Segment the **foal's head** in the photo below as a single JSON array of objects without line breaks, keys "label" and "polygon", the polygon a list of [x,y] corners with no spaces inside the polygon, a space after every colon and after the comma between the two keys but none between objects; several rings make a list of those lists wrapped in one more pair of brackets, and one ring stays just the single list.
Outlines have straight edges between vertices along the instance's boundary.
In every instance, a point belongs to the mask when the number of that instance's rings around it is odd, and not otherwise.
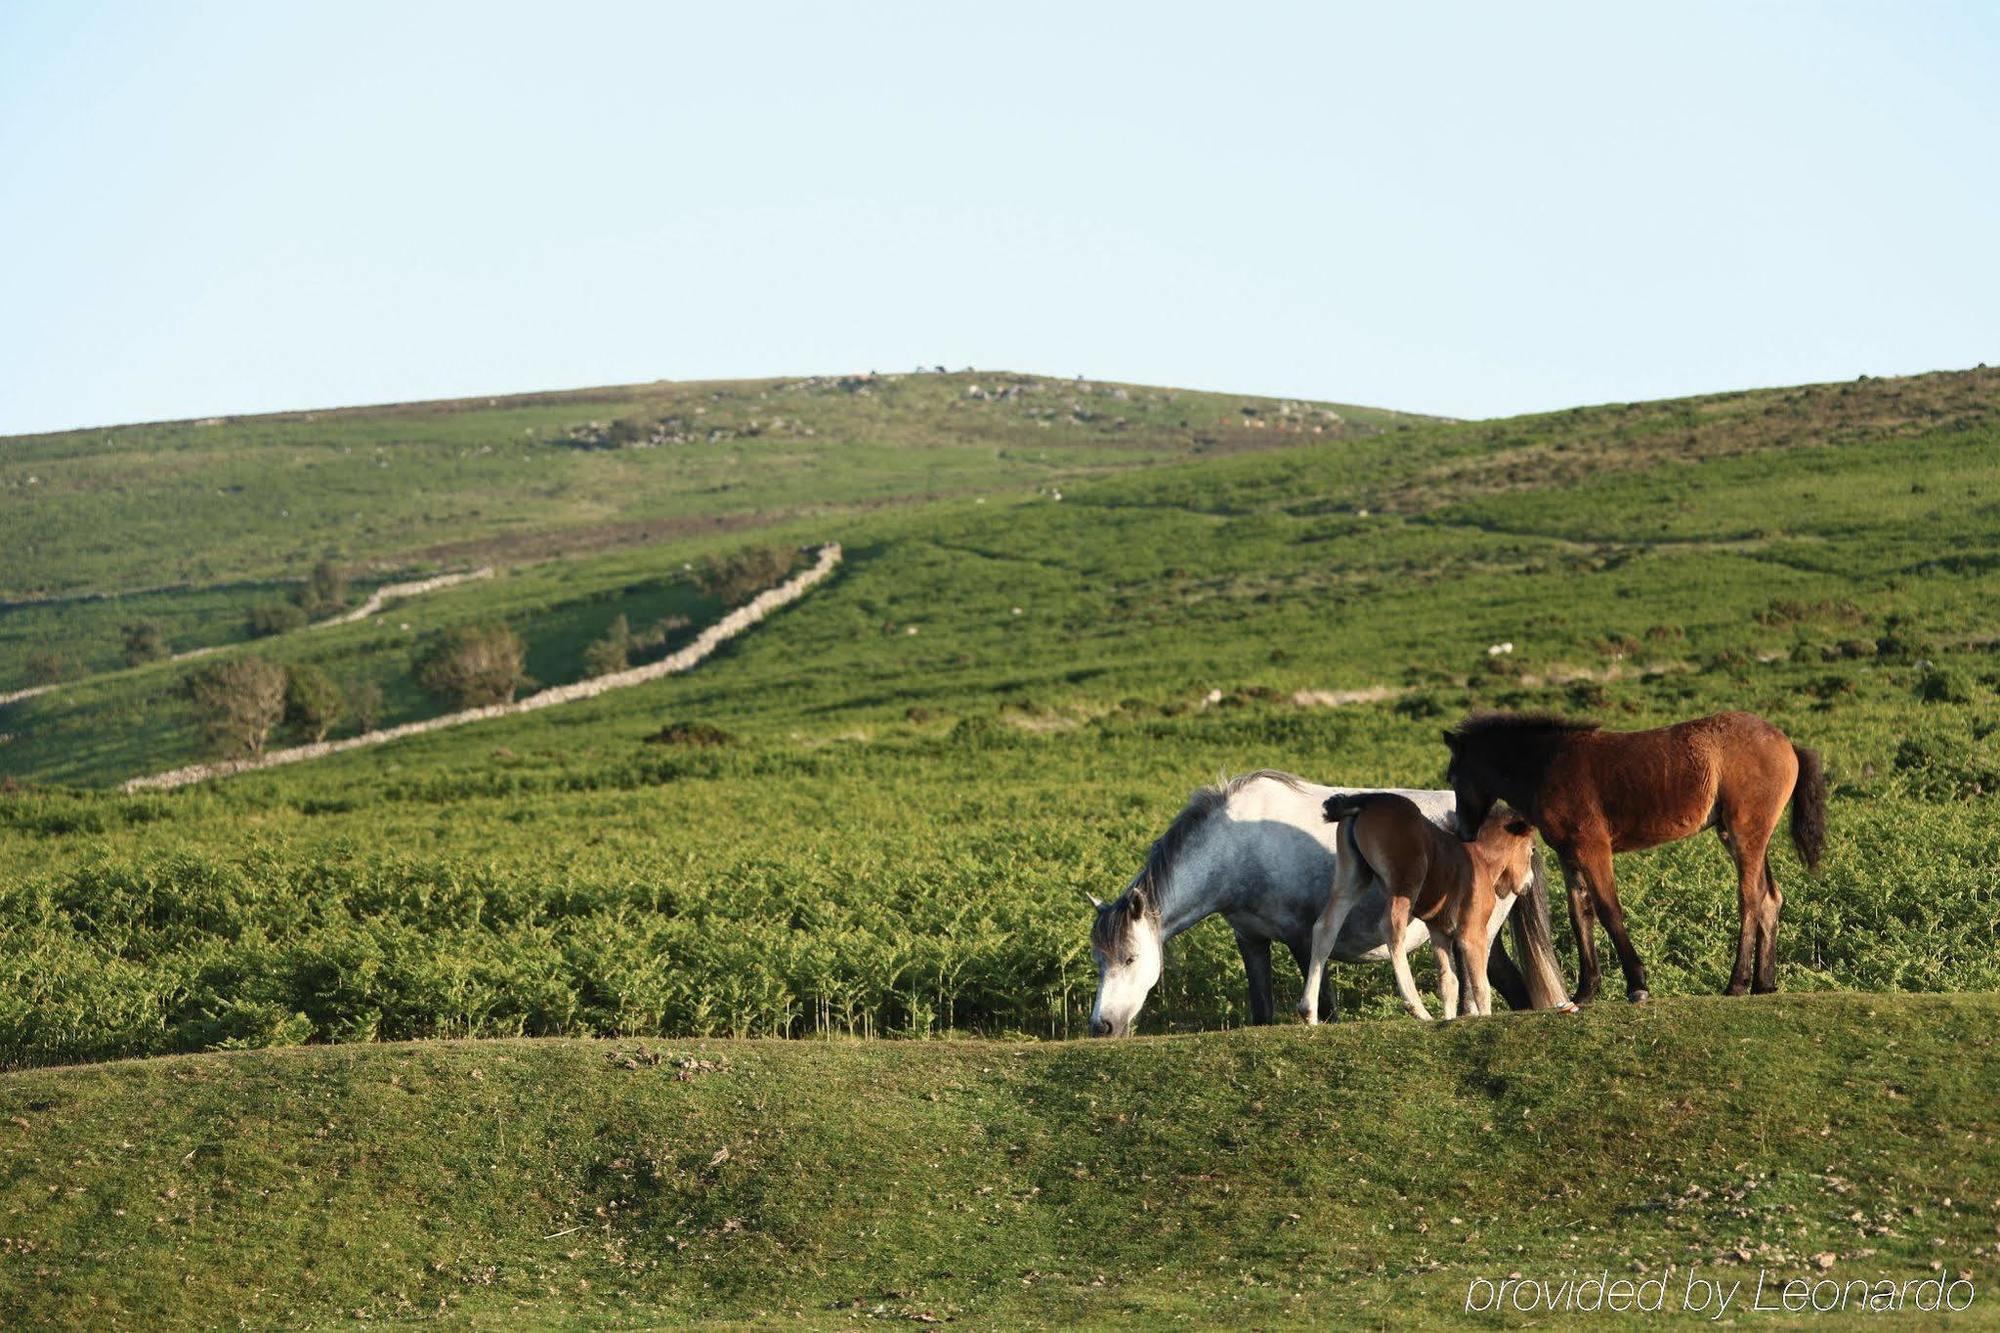
[{"label": "foal's head", "polygon": [[1532,825],[1518,814],[1502,806],[1495,806],[1485,817],[1473,842],[1472,852],[1484,871],[1493,876],[1493,891],[1497,897],[1508,897],[1525,889],[1531,882],[1534,871],[1534,830]]},{"label": "foal's head", "polygon": [[1162,974],[1164,937],[1160,917],[1143,880],[1113,901],[1096,904],[1096,914],[1089,941],[1098,974],[1098,987],[1092,1010],[1090,1030],[1093,1036],[1128,1036],[1149,992]]}]

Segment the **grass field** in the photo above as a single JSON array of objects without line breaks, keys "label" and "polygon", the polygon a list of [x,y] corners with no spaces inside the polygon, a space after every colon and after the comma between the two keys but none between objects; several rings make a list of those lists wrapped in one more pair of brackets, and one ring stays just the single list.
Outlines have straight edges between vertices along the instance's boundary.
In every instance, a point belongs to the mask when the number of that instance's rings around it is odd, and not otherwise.
[{"label": "grass field", "polygon": [[[1326,780],[1432,785],[1442,773],[1437,728],[1476,706],[1557,707],[1636,725],[1730,707],[1757,709],[1826,754],[1834,782],[1832,848],[1820,877],[1804,881],[1785,852],[1787,987],[1933,990],[2000,988],[1995,899],[1996,666],[1987,608],[2000,590],[2000,433],[1991,422],[2000,373],[1970,373],[1392,432],[1152,469],[1048,495],[940,503],[821,525],[849,551],[839,577],[689,676],[600,699],[172,796],[124,798],[34,785],[48,779],[104,784],[187,761],[195,739],[169,665],[113,674],[7,708],[7,766],[30,785],[0,803],[0,843],[17,869],[0,889],[10,934],[0,1049],[26,1063],[274,1042],[474,1035],[1073,1033],[1092,984],[1077,890],[1115,891],[1190,787],[1220,771],[1275,764]],[[553,670],[627,598],[665,596],[690,549],[668,545],[542,561],[361,625],[286,635],[342,673],[377,669],[393,687],[423,629],[465,618],[509,618]],[[1623,862],[1621,874],[1658,991],[1709,993],[1722,985],[1734,912],[1720,847],[1701,839]],[[1177,948],[1152,1021],[1192,1028],[1241,1022],[1240,970],[1228,932],[1213,922]],[[673,720],[719,726],[734,742],[714,748],[647,743]],[[1344,968],[1348,1002],[1383,1012],[1384,976]]]},{"label": "grass field", "polygon": [[1596,1277],[1661,1282],[1670,1310],[1686,1301],[1689,1276],[1744,1283],[1733,1310],[1742,1324],[1760,1270],[1772,1306],[1783,1281],[1977,1281],[1966,1325],[1989,1326],[2000,1195],[2000,1004],[1992,996],[1819,996],[1598,1007],[1583,1017],[1511,1015],[1432,1031],[1403,1022],[1218,1034],[1107,1045],[990,1043],[557,1042],[399,1045],[211,1055],[12,1074],[0,1083],[1,1318],[11,1324],[168,1327],[446,1316],[478,1326],[969,1320],[984,1325],[1424,1326],[1459,1323],[1474,1279]]},{"label": "grass field", "polygon": [[[57,1293],[62,1311],[203,1324],[258,1300],[385,1316],[455,1308],[491,1322],[930,1314],[1002,1320],[1307,1320],[1335,1293],[1354,1318],[1410,1297],[1438,1321],[1483,1269],[1712,1262],[1737,1235],[1766,1266],[1974,1264],[1990,1286],[1996,1184],[1991,992],[2000,991],[2000,637],[2000,372],[1983,370],[1463,423],[1001,375],[703,386],[100,432],[0,443],[0,468],[71,479],[3,539],[17,591],[168,599],[191,635],[233,644],[244,612],[330,550],[375,579],[497,560],[502,573],[352,626],[282,634],[253,650],[384,682],[400,718],[425,708],[405,679],[411,652],[445,626],[503,618],[528,640],[535,675],[562,680],[612,615],[709,617],[683,566],[739,543],[843,543],[838,576],[687,675],[560,708],[164,795],[118,796],[116,782],[195,757],[178,664],[105,671],[0,710],[0,1094],[18,1110],[0,1287]],[[1561,1024],[1530,1015],[1429,1033],[1395,1020],[1314,1035],[1248,1032],[1233,938],[1215,921],[1178,940],[1141,1029],[1188,1035],[1116,1049],[1031,1042],[1078,1033],[1093,983],[1080,890],[1115,893],[1196,783],[1262,765],[1352,784],[1435,785],[1442,727],[1477,707],[1558,708],[1629,727],[1748,707],[1825,753],[1833,785],[1828,858],[1811,878],[1783,851],[1782,999],[1720,1003],[1736,911],[1722,849],[1707,838],[1620,860],[1621,889],[1660,1004]],[[220,503],[309,473],[326,464],[284,521]],[[1336,978],[1355,1013],[1393,1015],[1386,970],[1341,967]],[[118,602],[77,600],[65,642],[116,643]],[[116,446],[149,482],[112,488],[91,450]],[[524,451],[475,476],[472,456],[504,426]],[[525,1036],[611,1042],[380,1046],[409,1039]],[[200,1166],[203,1205],[140,1202]],[[1582,1147],[1506,1131],[1520,1121],[1576,1128]],[[721,744],[662,743],[676,721],[719,728]],[[196,505],[177,473],[247,488]],[[123,524],[170,554],[145,561],[107,535]],[[1489,1157],[1499,1204],[1458,1202]],[[370,528],[330,500],[349,486],[380,511]],[[616,420],[661,443],[594,448]],[[693,437],[694,405],[746,432]],[[753,1276],[778,1260],[798,1276],[774,1289]],[[1146,1109],[1168,1087],[1184,1123]]]}]

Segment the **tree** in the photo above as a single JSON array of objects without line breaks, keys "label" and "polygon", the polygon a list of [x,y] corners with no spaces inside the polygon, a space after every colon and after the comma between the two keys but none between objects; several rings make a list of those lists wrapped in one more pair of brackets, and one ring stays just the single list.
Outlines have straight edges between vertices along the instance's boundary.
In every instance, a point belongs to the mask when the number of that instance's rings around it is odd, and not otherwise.
[{"label": "tree", "polygon": [[592,677],[605,675],[622,670],[629,666],[634,644],[627,617],[622,613],[615,618],[604,637],[590,644],[585,652],[584,659],[586,675]]},{"label": "tree", "polygon": [[169,650],[163,630],[155,622],[145,621],[123,627],[123,660],[128,667],[135,667],[145,663],[162,659],[169,655]]},{"label": "tree", "polygon": [[251,638],[266,637],[300,628],[306,623],[306,613],[298,606],[288,603],[278,603],[250,609],[246,618],[246,631]]},{"label": "tree", "polygon": [[380,685],[372,681],[351,682],[346,692],[349,712],[354,721],[357,732],[364,733],[374,731],[379,720],[384,701],[383,691]]},{"label": "tree", "polygon": [[798,554],[794,549],[768,546],[745,548],[723,556],[709,557],[697,569],[694,576],[697,587],[703,592],[717,598],[726,606],[732,606],[748,600],[761,590],[782,580],[797,562]]},{"label": "tree", "polygon": [[255,656],[244,656],[212,665],[190,678],[189,687],[199,725],[211,750],[226,757],[261,755],[268,735],[285,714],[287,674],[282,667]]},{"label": "tree", "polygon": [[297,596],[298,603],[307,616],[316,618],[341,609],[346,605],[347,573],[329,559],[321,559],[312,569]]},{"label": "tree", "polygon": [[346,701],[338,684],[321,668],[307,664],[287,667],[284,720],[313,743],[323,741],[342,714]]},{"label": "tree", "polygon": [[414,663],[417,682],[427,693],[461,709],[510,702],[519,688],[532,683],[524,671],[525,649],[520,637],[502,623],[456,627],[443,635]]}]

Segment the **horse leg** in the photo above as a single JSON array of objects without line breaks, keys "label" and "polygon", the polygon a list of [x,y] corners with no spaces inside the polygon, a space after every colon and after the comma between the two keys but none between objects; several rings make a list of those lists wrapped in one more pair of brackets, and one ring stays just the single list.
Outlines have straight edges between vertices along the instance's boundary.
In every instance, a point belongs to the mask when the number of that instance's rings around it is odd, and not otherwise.
[{"label": "horse leg", "polygon": [[1251,1019],[1254,1024],[1268,1024],[1273,1021],[1274,1011],[1269,940],[1250,936],[1238,931],[1236,941],[1247,974]]},{"label": "horse leg", "polygon": [[1725,821],[1717,828],[1718,836],[1738,873],[1739,885],[1739,932],[1735,961],[1724,994],[1733,996],[1744,994],[1750,987],[1760,932],[1760,911],[1763,888],[1762,882],[1748,871],[1744,852]]},{"label": "horse leg", "polygon": [[1389,902],[1388,915],[1390,959],[1397,986],[1408,1012],[1422,1021],[1431,1021],[1432,1017],[1416,986],[1403,945],[1403,939],[1409,924],[1412,900],[1406,895],[1392,891]]},{"label": "horse leg", "polygon": [[1365,889],[1370,874],[1358,855],[1344,855],[1337,858],[1327,904],[1313,926],[1310,957],[1297,1009],[1309,1027],[1319,1022],[1320,991],[1325,982],[1325,966],[1345,921]]},{"label": "horse leg", "polygon": [[1454,944],[1450,936],[1434,925],[1429,933],[1439,973],[1438,990],[1444,1018],[1448,1021],[1459,1016],[1460,985],[1456,971]]},{"label": "horse leg", "polygon": [[1490,898],[1485,904],[1474,904],[1461,924],[1459,937],[1464,956],[1466,980],[1470,998],[1469,1012],[1484,1016],[1492,1013],[1492,991],[1489,983],[1488,960],[1492,906]]},{"label": "horse leg", "polygon": [[1767,917],[1766,906],[1776,886],[1769,876],[1766,852],[1771,831],[1732,823],[1724,835],[1725,845],[1729,848],[1738,874],[1740,923],[1737,955],[1726,994],[1740,995],[1753,988],[1753,968],[1757,990],[1775,989],[1766,973],[1775,960],[1765,961],[1767,924],[1775,934],[1775,915]]},{"label": "horse leg", "polygon": [[1753,993],[1771,993],[1777,990],[1775,977],[1777,940],[1780,914],[1783,903],[1783,895],[1776,883],[1766,857],[1763,869],[1765,893],[1762,905],[1756,980],[1753,986]]},{"label": "horse leg", "polygon": [[1326,909],[1315,923],[1312,934],[1311,952],[1298,1008],[1308,1026],[1316,1025],[1319,1020],[1320,993],[1326,979],[1326,965],[1340,931],[1359,896],[1358,886],[1352,891],[1345,891],[1337,873],[1334,894]]},{"label": "horse leg", "polygon": [[[1318,1012],[1326,1022],[1339,1022],[1339,996],[1337,987],[1333,985],[1330,972],[1323,968],[1317,1006]],[[1287,941],[1287,945],[1293,956],[1303,980],[1308,977],[1311,971],[1311,951],[1309,942]],[[1295,1010],[1302,1015],[1308,1010],[1302,989],[1301,997]]]},{"label": "horse leg", "polygon": [[1579,850],[1579,866],[1583,870],[1596,914],[1601,919],[1617,953],[1626,981],[1629,1000],[1636,1004],[1651,998],[1643,964],[1630,941],[1616,892],[1611,849],[1608,843]]},{"label": "horse leg", "polygon": [[1573,999],[1579,1005],[1593,1003],[1602,985],[1595,936],[1595,913],[1587,880],[1576,857],[1568,851],[1560,851],[1558,857],[1567,890],[1570,918],[1578,950],[1579,966],[1578,986]]}]

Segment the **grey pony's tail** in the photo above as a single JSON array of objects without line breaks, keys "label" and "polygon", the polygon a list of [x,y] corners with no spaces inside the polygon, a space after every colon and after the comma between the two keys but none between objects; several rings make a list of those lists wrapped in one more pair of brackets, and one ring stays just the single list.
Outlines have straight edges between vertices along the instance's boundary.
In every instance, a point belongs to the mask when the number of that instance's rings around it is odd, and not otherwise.
[{"label": "grey pony's tail", "polygon": [[1533,873],[1519,903],[1507,916],[1531,1009],[1551,1009],[1569,1006],[1570,1000],[1554,947],[1550,921],[1548,884],[1542,847],[1535,846],[1533,858]]}]

